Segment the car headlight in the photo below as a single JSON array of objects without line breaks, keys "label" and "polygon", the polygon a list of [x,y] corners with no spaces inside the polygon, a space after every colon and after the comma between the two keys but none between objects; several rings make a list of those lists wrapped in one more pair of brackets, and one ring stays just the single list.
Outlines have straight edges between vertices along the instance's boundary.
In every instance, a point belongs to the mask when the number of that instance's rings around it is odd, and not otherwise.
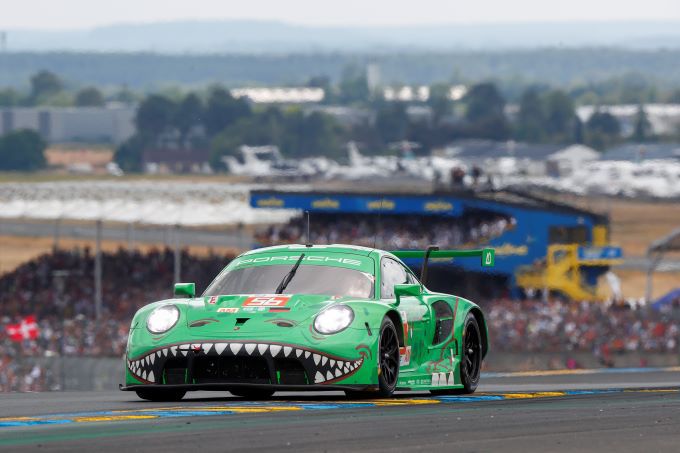
[{"label": "car headlight", "polygon": [[314,321],[314,329],[321,334],[332,334],[337,333],[348,327],[352,322],[354,318],[354,313],[352,309],[345,305],[335,305],[325,310],[318,314]]},{"label": "car headlight", "polygon": [[165,305],[157,308],[151,313],[147,320],[146,326],[149,331],[154,334],[159,334],[164,333],[171,329],[177,322],[180,314],[178,308],[174,305]]}]

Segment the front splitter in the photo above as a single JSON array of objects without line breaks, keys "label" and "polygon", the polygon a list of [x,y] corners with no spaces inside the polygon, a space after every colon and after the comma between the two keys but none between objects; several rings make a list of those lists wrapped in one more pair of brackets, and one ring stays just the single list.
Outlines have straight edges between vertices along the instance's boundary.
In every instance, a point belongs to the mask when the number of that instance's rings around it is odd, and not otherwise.
[{"label": "front splitter", "polygon": [[349,390],[354,391],[377,392],[380,388],[376,385],[365,385],[361,384],[343,385],[334,384],[324,385],[315,384],[301,385],[282,385],[239,383],[203,383],[199,384],[147,384],[119,385],[119,390],[124,391],[131,391],[152,389],[157,390],[174,390],[197,391],[203,390],[226,391],[239,388],[262,389],[278,391],[340,391]]}]

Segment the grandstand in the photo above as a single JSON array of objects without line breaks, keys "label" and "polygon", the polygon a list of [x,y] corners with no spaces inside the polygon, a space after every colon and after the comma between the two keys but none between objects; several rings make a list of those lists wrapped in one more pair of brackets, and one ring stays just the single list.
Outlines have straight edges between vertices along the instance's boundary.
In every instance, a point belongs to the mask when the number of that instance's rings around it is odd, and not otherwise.
[{"label": "grandstand", "polygon": [[[429,276],[433,289],[458,291],[490,297],[498,297],[510,292],[515,295],[536,290],[558,293],[574,300],[598,301],[604,297],[597,287],[598,279],[622,259],[622,250],[609,244],[609,219],[605,216],[522,192],[508,190],[488,192],[440,192],[412,195],[391,193],[307,192],[256,190],[251,192],[251,206],[255,208],[293,209],[311,214],[310,241],[318,244],[345,242],[391,249],[421,249],[433,243],[441,247],[469,248],[489,245],[495,248],[498,257],[495,268],[481,271],[475,263],[460,259],[436,262]],[[259,245],[305,242],[305,223],[300,216],[283,225],[273,225],[255,235]],[[420,264],[414,260],[406,263],[415,267]]]}]

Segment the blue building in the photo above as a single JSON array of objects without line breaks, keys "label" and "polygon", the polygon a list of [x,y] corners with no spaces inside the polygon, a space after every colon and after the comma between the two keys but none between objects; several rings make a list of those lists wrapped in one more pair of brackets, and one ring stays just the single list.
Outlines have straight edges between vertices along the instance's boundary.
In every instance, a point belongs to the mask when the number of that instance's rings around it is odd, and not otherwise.
[{"label": "blue building", "polygon": [[[496,266],[491,269],[480,268],[477,260],[461,259],[435,263],[440,267],[439,274],[452,275],[456,270],[463,271],[467,281],[475,280],[470,274],[491,273],[510,290],[535,289],[555,291],[580,300],[597,300],[602,297],[597,290],[597,279],[621,258],[621,249],[609,244],[609,222],[606,216],[591,212],[549,199],[517,191],[471,192],[437,192],[425,194],[313,192],[288,192],[265,190],[251,192],[251,206],[258,208],[283,208],[309,212],[312,220],[312,231],[319,220],[324,225],[331,225],[348,217],[357,221],[373,223],[379,230],[381,222],[410,222],[417,219],[424,236],[430,226],[458,228],[462,225],[484,225],[484,222],[497,221],[503,226],[492,234],[468,236],[454,244],[432,244],[445,248],[464,248],[493,247],[496,251]],[[406,264],[416,267],[420,263],[410,262]]]}]

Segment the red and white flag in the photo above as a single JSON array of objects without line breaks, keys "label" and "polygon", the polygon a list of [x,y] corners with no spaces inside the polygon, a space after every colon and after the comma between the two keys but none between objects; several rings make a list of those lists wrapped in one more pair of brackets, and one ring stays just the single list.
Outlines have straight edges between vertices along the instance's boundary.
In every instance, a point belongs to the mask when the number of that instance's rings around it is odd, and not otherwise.
[{"label": "red and white flag", "polygon": [[37,339],[39,332],[38,326],[35,320],[35,316],[31,315],[23,318],[19,324],[8,324],[6,327],[6,332],[12,341],[19,342],[30,339],[34,340]]}]

